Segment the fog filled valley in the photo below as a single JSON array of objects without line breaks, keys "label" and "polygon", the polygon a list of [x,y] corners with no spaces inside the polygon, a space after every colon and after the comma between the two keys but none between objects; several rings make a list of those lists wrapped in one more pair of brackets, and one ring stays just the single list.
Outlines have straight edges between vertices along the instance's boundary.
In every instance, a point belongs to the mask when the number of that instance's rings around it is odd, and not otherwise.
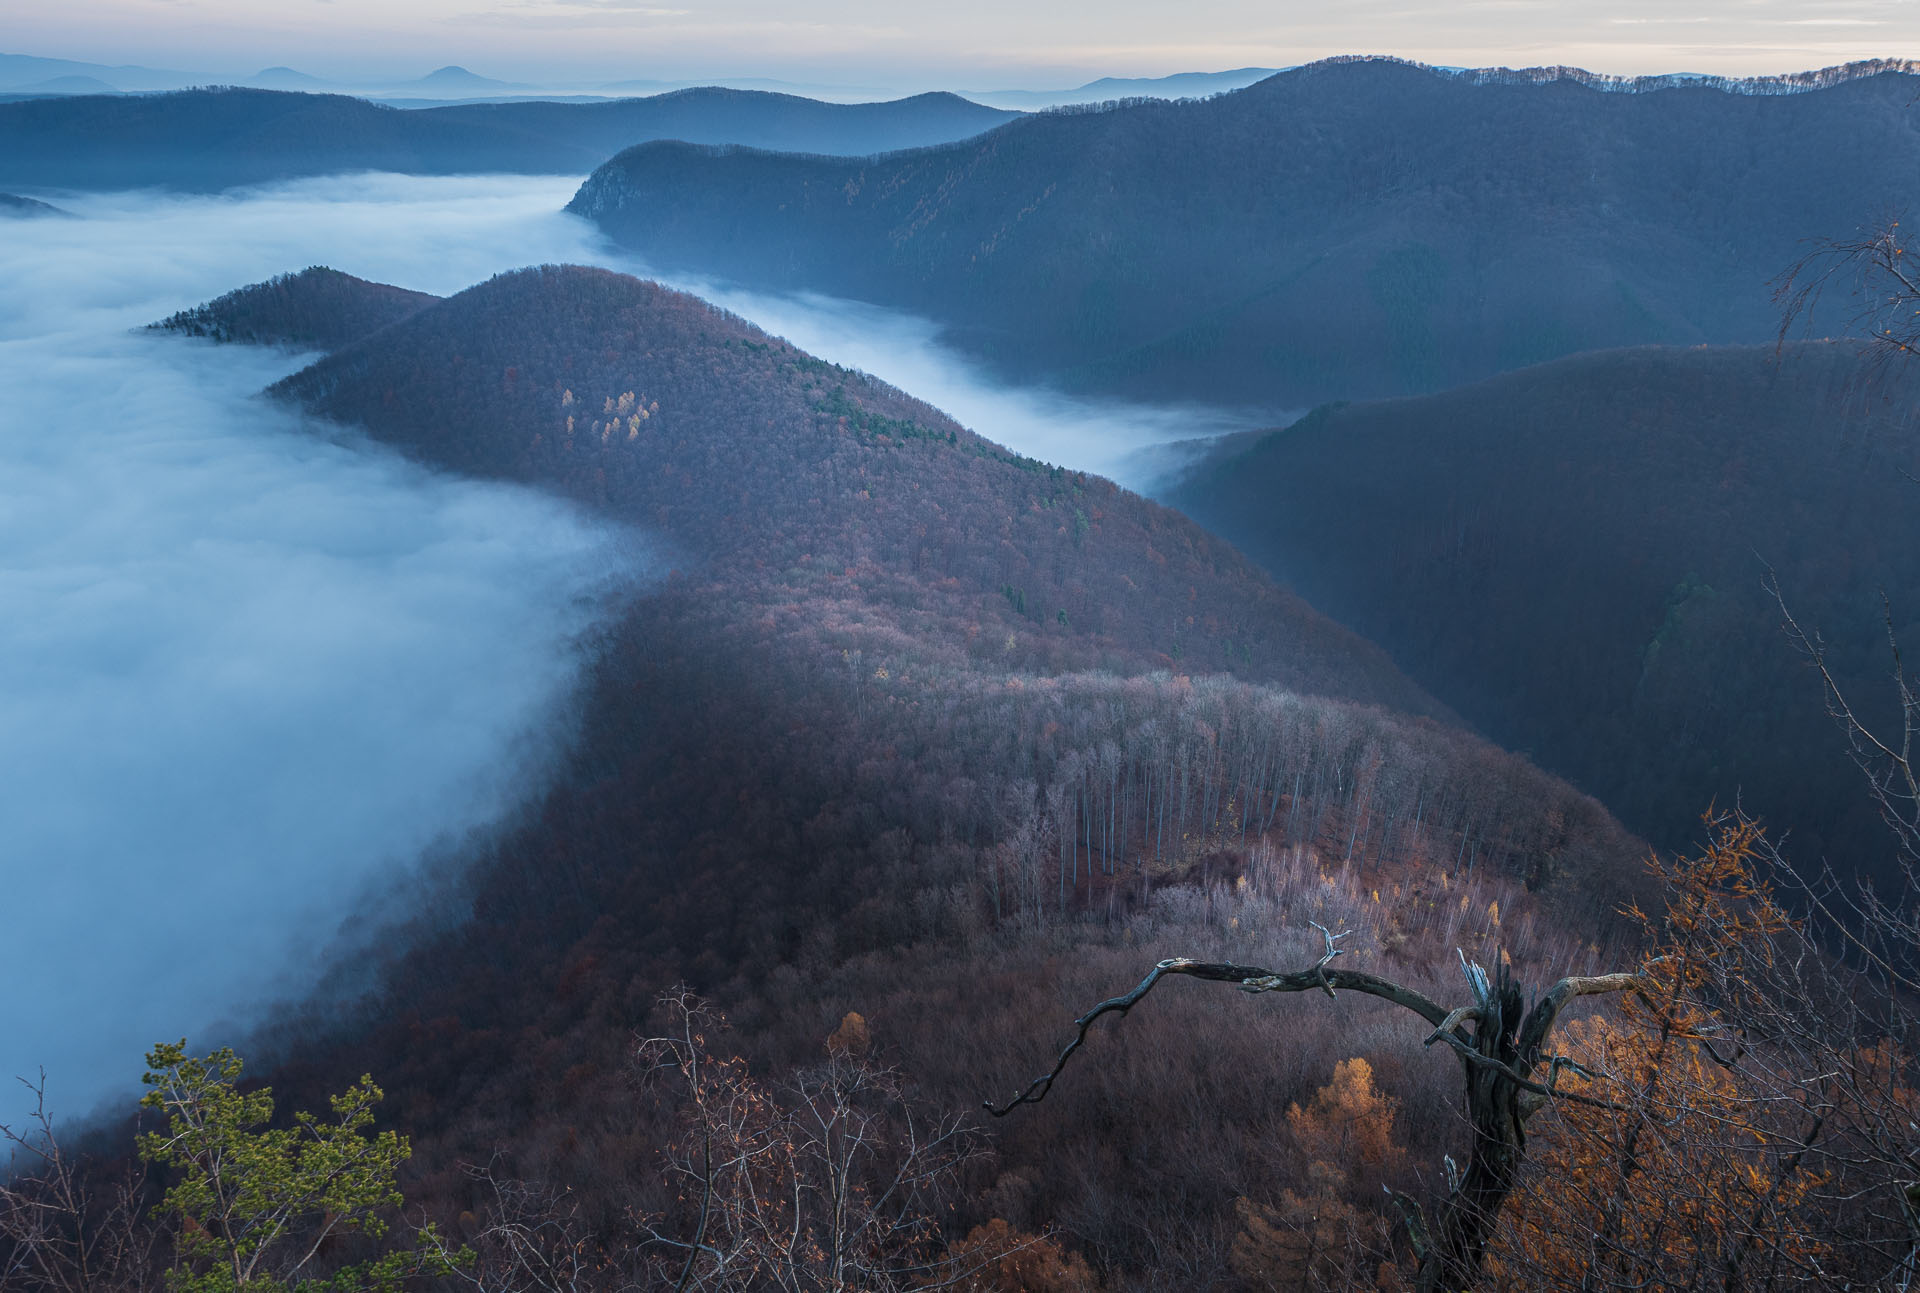
[{"label": "fog filled valley", "polygon": [[[434,477],[350,438],[323,435],[253,396],[298,361],[283,355],[166,345],[133,330],[244,275],[270,273],[330,241],[337,255],[382,229],[377,255],[410,267],[463,216],[453,194],[413,200],[413,227],[395,238],[404,186],[216,205],[119,198],[71,204],[80,220],[19,222],[4,241],[4,411],[8,625],[5,650],[10,947],[35,968],[35,989],[9,1001],[3,1053],[8,1076],[46,1071],[69,1111],[132,1088],[125,1061],[186,1013],[195,1028],[306,988],[341,919],[394,867],[408,867],[426,846],[496,820],[550,761],[554,717],[566,706],[583,639],[617,593],[642,542],[537,496]],[[493,213],[495,247],[520,233],[512,214]],[[77,922],[96,930],[89,946],[71,938]],[[8,1116],[22,1111],[17,1088],[3,1100]]]},{"label": "fog filled valley", "polygon": [[0,1292],[891,1290],[1896,1288],[1918,1263],[1920,781],[1908,754],[1919,709],[1898,652],[1916,636],[1916,316],[1899,223],[1920,114],[1913,68],[1887,61],[1774,80],[1625,79],[1336,58],[1212,95],[1022,113],[938,94],[851,105],[748,90],[400,108],[336,94],[220,88],[0,101],[0,588],[8,981],[0,1041]]}]

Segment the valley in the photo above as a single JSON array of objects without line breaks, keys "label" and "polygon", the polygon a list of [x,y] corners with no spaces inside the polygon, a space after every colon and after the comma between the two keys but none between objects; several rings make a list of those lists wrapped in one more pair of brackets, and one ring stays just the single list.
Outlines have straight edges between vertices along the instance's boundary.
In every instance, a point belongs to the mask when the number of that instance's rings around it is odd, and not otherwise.
[{"label": "valley", "polygon": [[[1192,78],[1202,96],[1016,112],[937,92],[857,105],[714,87],[630,99],[395,108],[341,95],[248,89],[31,97],[0,105],[0,414],[10,487],[0,723],[12,735],[4,876],[50,986],[12,995],[1,1056],[27,1083],[0,1111],[0,1293],[426,1293],[961,1289],[982,1292],[1890,1287],[1910,1263],[1919,794],[1909,760],[1915,397],[1898,206],[1916,124],[1913,67],[1891,59],[1762,79],[1455,67],[1344,57]],[[281,1231],[235,1221],[293,1190]],[[353,1190],[298,1194],[315,1169]]]}]

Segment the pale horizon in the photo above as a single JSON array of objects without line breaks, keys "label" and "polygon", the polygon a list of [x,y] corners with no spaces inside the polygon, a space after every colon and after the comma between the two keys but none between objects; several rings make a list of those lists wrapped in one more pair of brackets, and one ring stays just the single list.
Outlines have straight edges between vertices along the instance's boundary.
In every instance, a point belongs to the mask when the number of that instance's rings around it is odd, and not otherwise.
[{"label": "pale horizon", "polygon": [[1682,10],[1638,0],[1475,0],[1434,10],[1394,0],[1356,0],[1334,15],[1296,0],[1257,5],[1238,0],[1200,0],[1171,21],[1162,7],[1135,0],[1034,6],[988,0],[962,13],[841,0],[800,10],[762,0],[301,0],[263,6],[243,0],[67,0],[10,17],[6,52],[111,66],[134,65],[213,79],[242,79],[278,65],[340,83],[407,80],[451,64],[493,79],[551,87],[629,80],[751,80],[906,91],[1061,89],[1103,77],[1144,78],[1251,67],[1289,67],[1347,53],[1389,55],[1441,66],[1573,66],[1623,76],[1689,73],[1747,77],[1798,72],[1867,59],[1920,57],[1920,11],[1897,0],[1842,0],[1814,5],[1776,0],[1714,0]]}]

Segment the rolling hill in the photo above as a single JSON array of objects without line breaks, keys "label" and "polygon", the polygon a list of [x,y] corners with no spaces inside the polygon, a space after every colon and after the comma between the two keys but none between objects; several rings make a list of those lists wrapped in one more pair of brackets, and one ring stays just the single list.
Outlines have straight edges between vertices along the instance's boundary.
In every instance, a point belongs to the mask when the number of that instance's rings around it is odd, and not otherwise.
[{"label": "rolling hill", "polygon": [[[1148,665],[1223,670],[1417,713],[1437,712],[1368,645],[1274,586],[1239,555],[1178,515],[1102,480],[1011,454],[883,383],[821,362],[691,297],[610,272],[546,267],[500,278],[417,312],[277,385],[273,393],[332,419],[361,425],[421,460],[465,473],[546,484],[611,513],[663,529],[705,555],[750,553],[757,569],[807,558],[825,568],[915,573],[936,597],[991,598],[991,617],[1021,640],[1009,660],[996,633],[981,644],[1007,663],[1043,663],[1055,650],[1077,655],[1098,644]],[[255,329],[248,296],[198,316]]]},{"label": "rolling hill", "polygon": [[470,104],[412,110],[384,107],[346,96],[216,87],[148,96],[55,98],[0,104],[0,185],[28,188],[117,189],[153,186],[201,191],[335,172],[383,170],[420,174],[487,172],[583,175],[614,152],[639,141],[659,138],[860,155],[963,138],[1014,116],[948,95],[929,94],[892,103],[843,105],[759,92],[708,89],[616,102]]},{"label": "rolling hill", "polygon": [[639,145],[605,164],[570,205],[656,266],[691,269],[765,289],[817,291],[907,309],[942,323],[949,341],[1007,375],[1092,391],[1296,409],[1329,400],[1432,391],[1577,351],[1639,343],[1762,342],[1778,330],[1768,282],[1805,254],[1807,238],[1844,235],[1915,197],[1915,77],[1870,65],[1768,86],[1616,83],[1568,71],[1459,74],[1386,60],[1338,60],[1292,70],[1215,99],[1039,114],[964,142],[868,161],[803,158],[663,142]]},{"label": "rolling hill", "polygon": [[150,325],[151,329],[207,338],[219,342],[278,346],[295,350],[334,350],[420,311],[441,298],[371,282],[324,267],[317,266],[248,286]]},{"label": "rolling hill", "polygon": [[[637,1209],[673,1209],[653,1164],[674,1115],[631,1094],[630,1035],[662,988],[684,981],[728,1004],[742,1049],[777,1070],[806,1062],[844,1013],[858,1009],[933,1109],[960,1109],[1026,1073],[1066,1004],[1158,957],[1206,946],[1290,962],[1309,919],[1351,922],[1365,950],[1420,983],[1444,974],[1451,947],[1498,935],[1520,967],[1594,963],[1613,908],[1637,887],[1637,846],[1595,802],[1463,731],[1372,647],[1286,593],[1181,516],[1096,478],[1022,459],[874,379],[822,362],[696,299],[604,270],[548,267],[508,274],[360,333],[393,290],[311,272],[186,312],[203,335],[358,336],[269,392],[439,468],[551,488],[645,535],[669,571],[597,640],[565,763],[508,824],[356,922],[340,954],[341,998],[323,993],[269,1031],[275,1091],[297,1103],[351,1073],[376,1072],[419,1149],[411,1195],[451,1224],[483,1203],[460,1165],[505,1153],[520,1176],[565,1186],[608,1253]],[[1237,1011],[1214,995],[1139,1031],[1143,1051],[1005,1134],[955,1207],[957,1233],[995,1216],[1029,1228],[1065,1220],[1108,1271],[1226,1270],[1235,1197],[1273,1180],[1273,1146],[1251,1130],[1200,1156],[1149,1113],[1196,1080],[1219,1088],[1232,1126],[1262,1126],[1260,1110],[1317,1088],[1332,1050],[1418,1071],[1402,1088],[1423,1113],[1408,1134],[1424,1155],[1446,1141],[1452,1073],[1420,1064],[1417,1030],[1345,1033],[1330,1016]],[[1184,1055],[1181,1032],[1199,1012],[1219,1026],[1218,1041]],[[1280,1051],[1298,1056],[1269,1082],[1245,1082],[1247,1068]],[[1177,1195],[1185,1222],[1148,1226]],[[322,301],[342,315],[331,329],[312,321]]]},{"label": "rolling hill", "polygon": [[1795,617],[1827,638],[1831,662],[1864,710],[1885,721],[1890,700],[1882,591],[1905,642],[1920,633],[1920,594],[1910,556],[1920,545],[1920,512],[1913,507],[1913,433],[1920,389],[1911,372],[1881,368],[1851,342],[1770,347],[1640,348],[1577,356],[1439,395],[1323,408],[1291,427],[1227,449],[1172,495],[1321,607],[1383,644],[1403,667],[1490,735],[1584,786],[1660,844],[1685,844],[1706,801],[1739,802],[1790,834],[1793,856],[1874,874],[1890,863],[1887,837],[1822,703],[1820,684],[1782,634],[1782,613],[1764,584],[1772,570]]}]

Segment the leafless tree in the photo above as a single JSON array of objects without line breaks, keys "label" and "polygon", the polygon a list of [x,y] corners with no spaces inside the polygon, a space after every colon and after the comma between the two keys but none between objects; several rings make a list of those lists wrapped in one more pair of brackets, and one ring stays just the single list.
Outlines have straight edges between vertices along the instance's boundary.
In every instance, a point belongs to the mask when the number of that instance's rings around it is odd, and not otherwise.
[{"label": "leafless tree", "polygon": [[684,988],[661,999],[673,1029],[641,1041],[637,1056],[646,1075],[675,1081],[683,1101],[683,1135],[668,1148],[668,1170],[681,1184],[684,1230],[668,1234],[664,1217],[642,1221],[649,1245],[667,1256],[655,1260],[654,1283],[677,1290],[781,1290],[785,1293],[850,1290],[872,1293],[952,1287],[997,1262],[1011,1250],[982,1245],[957,1264],[949,1259],[940,1226],[958,1171],[984,1147],[962,1117],[928,1119],[915,1108],[898,1073],[875,1062],[864,1020],[851,1014],[828,1042],[826,1062],[800,1071],[777,1086],[752,1077],[741,1059],[716,1057],[710,1040],[725,1024],[721,1016]]},{"label": "leafless tree", "polygon": [[506,1171],[500,1154],[487,1163],[461,1165],[483,1194],[468,1234],[470,1252],[460,1255],[438,1231],[422,1231],[423,1239],[436,1245],[449,1270],[480,1293],[594,1293],[639,1286],[596,1238],[580,1216],[579,1203],[572,1191],[515,1177]]},{"label": "leafless tree", "polygon": [[1839,331],[1869,339],[1884,356],[1920,354],[1920,267],[1907,260],[1908,240],[1898,219],[1889,218],[1870,231],[1852,238],[1817,240],[1810,251],[1774,282],[1774,298],[1781,311],[1780,339],[1784,342],[1796,328],[1813,328],[1820,306],[1836,294],[1845,301]]},{"label": "leafless tree", "polygon": [[1553,985],[1530,1008],[1503,964],[1489,971],[1460,957],[1470,1000],[1447,1008],[1418,991],[1369,973],[1333,968],[1342,936],[1316,924],[1325,944],[1322,955],[1309,967],[1291,972],[1178,958],[1160,961],[1132,991],[1099,1004],[1075,1021],[1078,1031],[1050,1069],[1007,1103],[985,1105],[995,1117],[1043,1100],[1100,1017],[1126,1014],[1168,977],[1179,976],[1232,984],[1247,993],[1354,992],[1383,999],[1411,1011],[1431,1026],[1427,1044],[1444,1043],[1461,1063],[1470,1140],[1465,1171],[1449,1170],[1449,1186],[1431,1219],[1417,1201],[1396,1193],[1392,1199],[1404,1214],[1418,1264],[1417,1287],[1423,1290],[1464,1289],[1478,1280],[1494,1225],[1515,1184],[1526,1154],[1527,1122],[1556,1099],[1610,1108],[1613,1101],[1560,1088],[1562,1073],[1581,1066],[1547,1049],[1563,1011],[1578,998],[1638,990],[1643,980],[1635,973],[1565,977]]},{"label": "leafless tree", "polygon": [[34,1081],[20,1080],[33,1096],[34,1110],[24,1128],[0,1124],[0,1142],[9,1152],[0,1173],[0,1290],[54,1293],[129,1293],[153,1285],[161,1233],[147,1214],[141,1178],[131,1165],[116,1173],[102,1165],[82,1161],[61,1143],[45,1099],[45,1072]]}]

